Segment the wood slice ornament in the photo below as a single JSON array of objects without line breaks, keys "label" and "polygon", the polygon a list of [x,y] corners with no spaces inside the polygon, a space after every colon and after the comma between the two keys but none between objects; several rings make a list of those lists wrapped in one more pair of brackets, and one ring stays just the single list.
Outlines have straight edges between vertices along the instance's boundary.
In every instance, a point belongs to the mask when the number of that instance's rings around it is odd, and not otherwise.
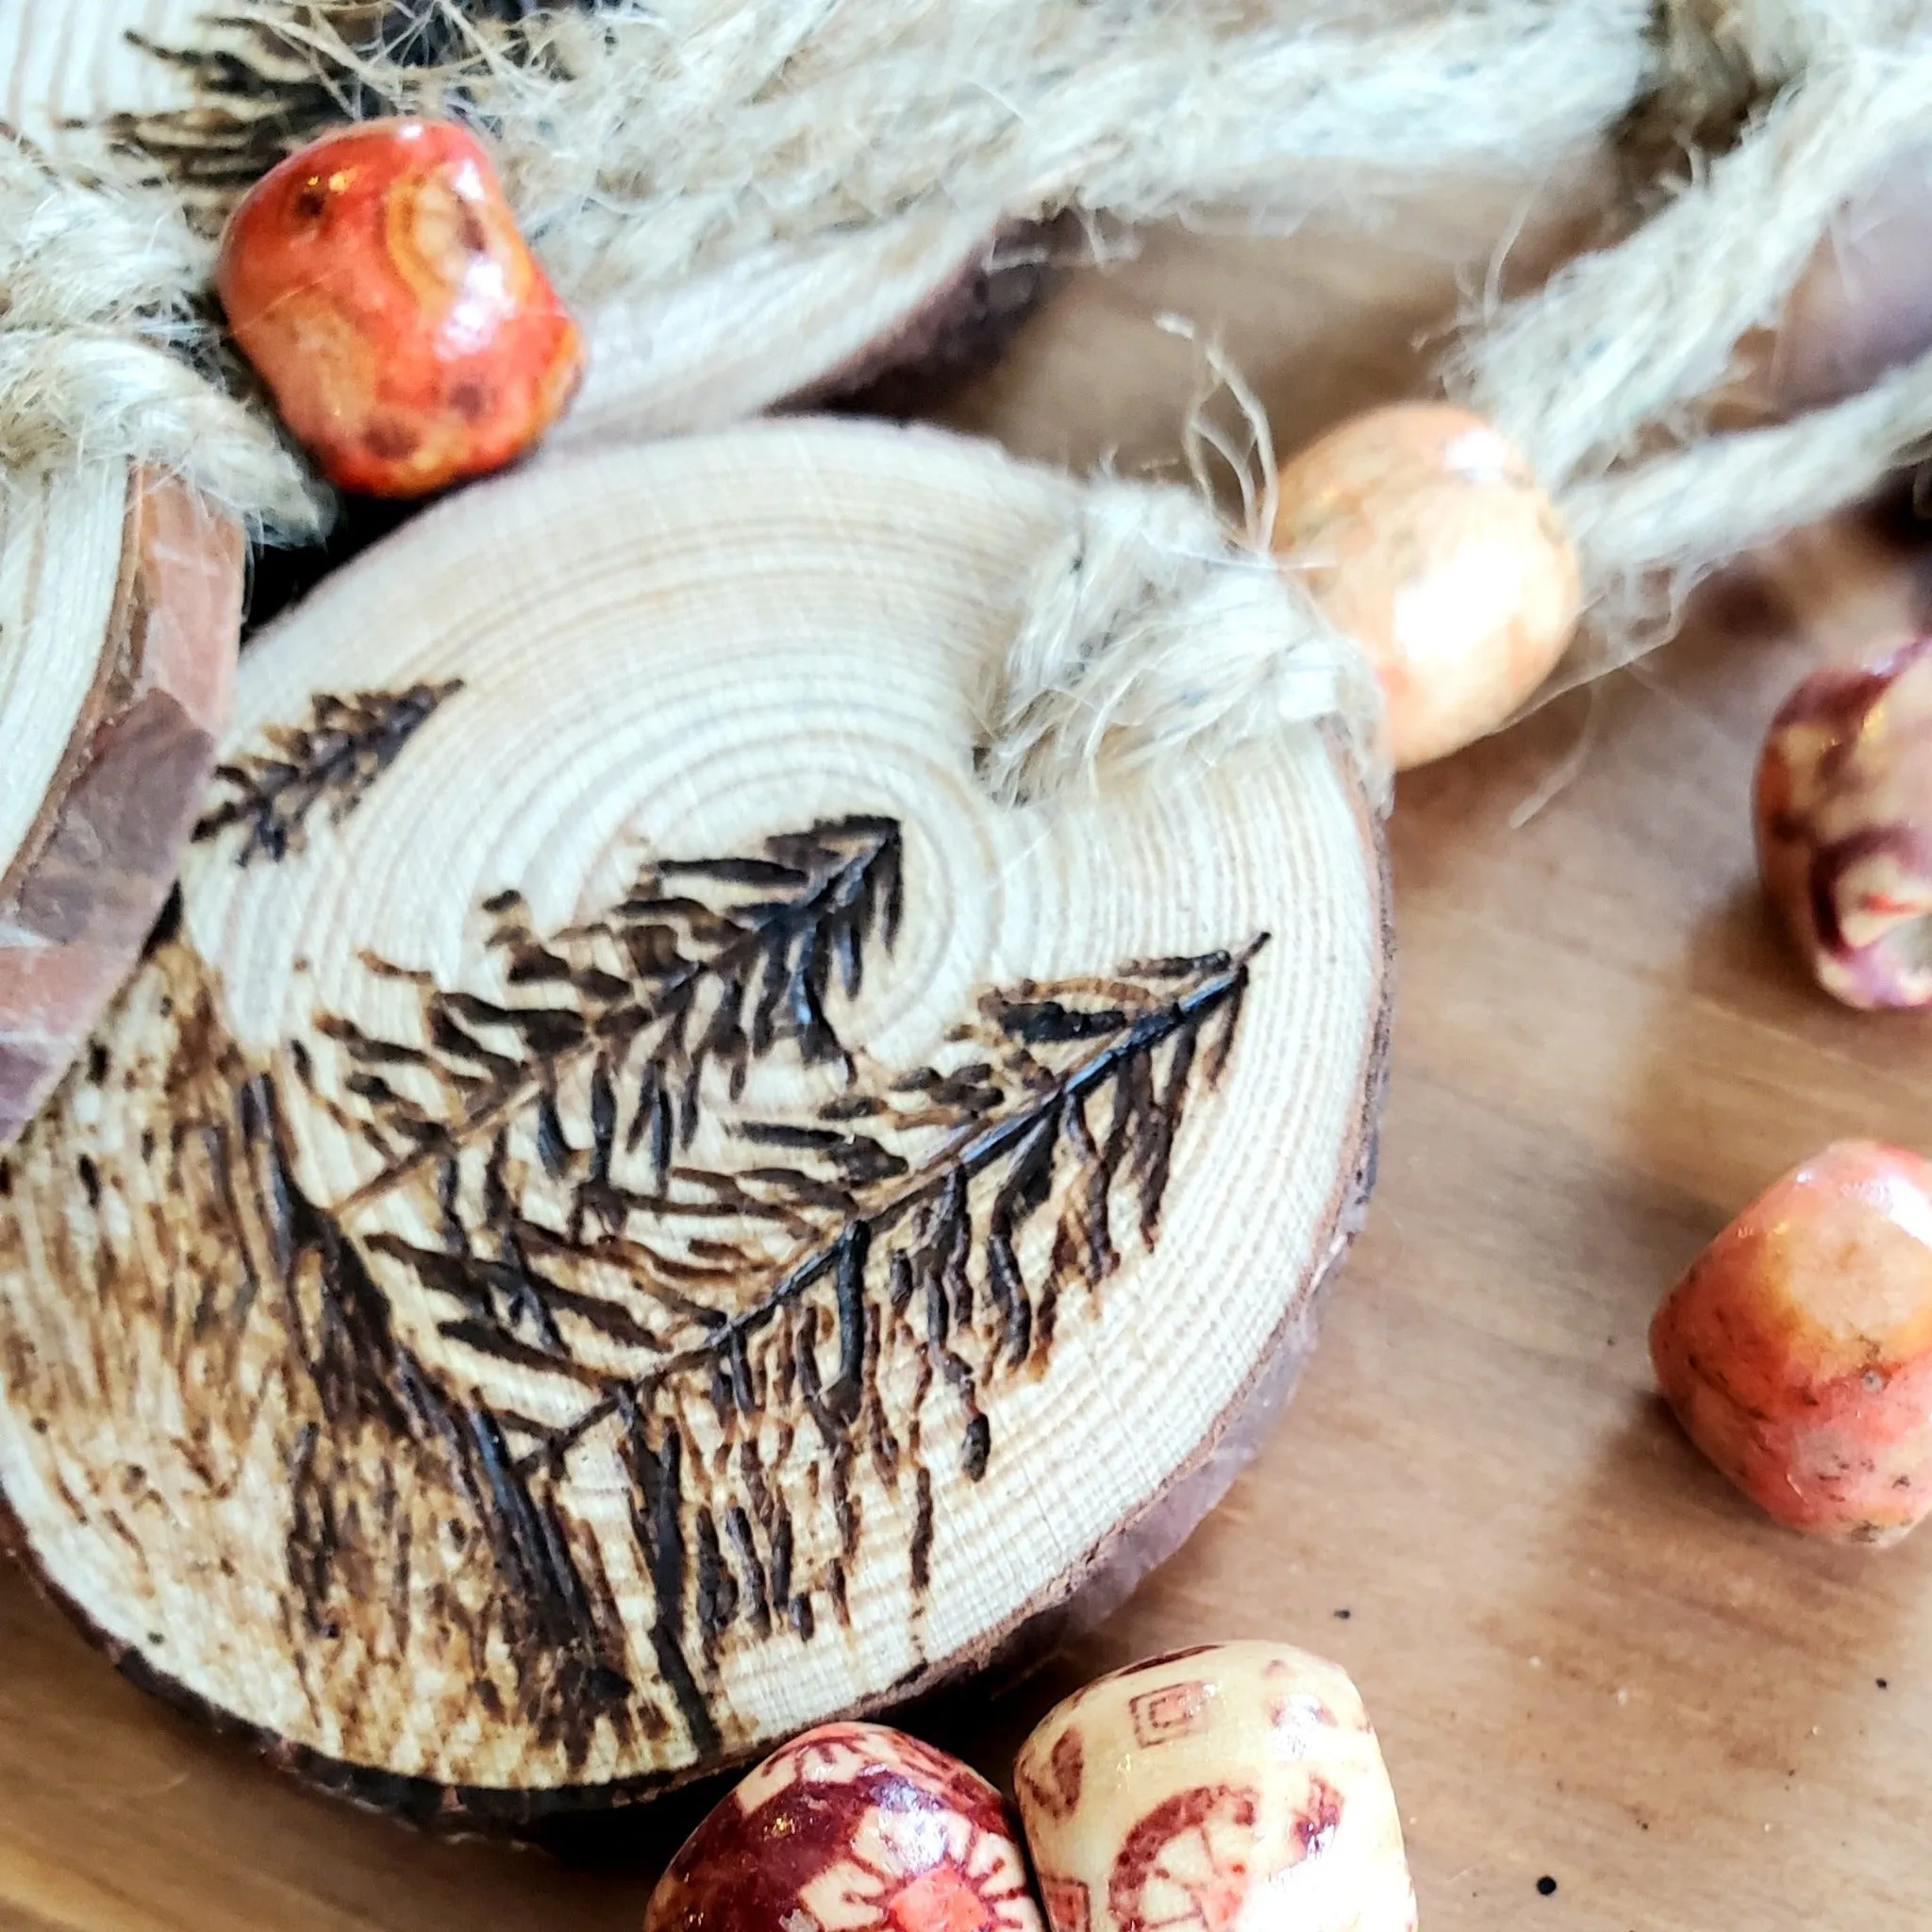
[{"label": "wood slice ornament", "polygon": [[54,476],[10,476],[0,501],[0,1147],[11,1141],[53,1089],[132,968],[171,889],[226,721],[240,626],[243,567],[242,535],[175,483],[96,464]]},{"label": "wood slice ornament", "polygon": [[423,1816],[506,1823],[652,1791],[742,1759],[818,1720],[885,1707],[991,1657],[1076,1598],[1104,1603],[1212,1506],[1309,1348],[1319,1295],[1362,1209],[1386,1050],[1387,909],[1375,819],[1339,734],[1318,727],[1004,806],[974,771],[983,702],[1032,606],[1072,573],[1092,488],[940,435],[802,421],[538,466],[436,508],[338,575],[253,647],[175,921],[50,1109],[0,1168],[0,1477],[25,1559],[139,1682],[247,1731],[283,1763],[351,1795]]}]

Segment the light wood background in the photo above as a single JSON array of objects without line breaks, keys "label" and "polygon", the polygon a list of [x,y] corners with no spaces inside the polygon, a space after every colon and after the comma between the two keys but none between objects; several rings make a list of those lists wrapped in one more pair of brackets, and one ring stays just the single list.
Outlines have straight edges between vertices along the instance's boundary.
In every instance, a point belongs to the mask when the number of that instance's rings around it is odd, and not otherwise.
[{"label": "light wood background", "polygon": [[[1395,1073],[1376,1205],[1301,1395],[1258,1463],[1189,1548],[1109,1626],[1025,1688],[932,1709],[920,1727],[1002,1775],[1031,1720],[1083,1676],[1155,1649],[1223,1636],[1278,1636],[1322,1650],[1354,1671],[1378,1721],[1401,1798],[1428,1932],[1774,1932],[1796,1927],[1886,1932],[1932,1920],[1932,1534],[1883,1556],[1814,1548],[1755,1519],[1679,1439],[1652,1397],[1643,1334],[1657,1299],[1732,1211],[1787,1164],[1834,1135],[1873,1134],[1932,1146],[1932,1020],[1858,1018],[1809,991],[1769,935],[1753,891],[1746,788],[1762,723],[1812,656],[1903,636],[1924,598],[1910,556],[1862,525],[1806,540],[1705,597],[1688,637],[1645,672],[1403,784],[1392,829],[1402,959]],[[635,1928],[654,1871],[692,1819],[690,1806],[561,1832],[549,1851],[434,1842],[308,1797],[143,1701],[7,1573],[0,1574],[0,1925],[110,1932],[370,1926],[403,1932]],[[1310,233],[1285,243],[1164,238],[1134,264],[1077,281],[953,415],[1042,458],[1138,463],[1169,455],[1195,376],[1193,351],[1152,325],[1168,308],[1217,325],[1271,405],[1284,448],[1357,406],[1422,385],[1413,338],[1444,320],[1519,211],[1511,195],[1476,189],[1414,209],[1373,238]]]}]

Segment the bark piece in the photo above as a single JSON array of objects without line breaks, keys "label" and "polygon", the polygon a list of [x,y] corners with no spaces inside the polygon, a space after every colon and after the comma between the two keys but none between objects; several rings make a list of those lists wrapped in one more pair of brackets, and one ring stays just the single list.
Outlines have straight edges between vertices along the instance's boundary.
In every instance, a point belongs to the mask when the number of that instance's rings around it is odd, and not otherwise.
[{"label": "bark piece", "polygon": [[91,470],[13,490],[0,540],[0,739],[8,745],[8,774],[0,782],[0,1146],[17,1135],[50,1091],[130,971],[171,888],[226,719],[239,629],[243,560],[241,535],[174,483]]}]

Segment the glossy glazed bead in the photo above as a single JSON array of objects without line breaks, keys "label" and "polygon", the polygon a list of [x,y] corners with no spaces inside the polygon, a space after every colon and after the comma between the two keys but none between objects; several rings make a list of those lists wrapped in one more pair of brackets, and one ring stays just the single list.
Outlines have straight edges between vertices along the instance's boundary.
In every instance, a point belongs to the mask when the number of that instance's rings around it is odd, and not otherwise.
[{"label": "glossy glazed bead", "polygon": [[1236,1643],[1193,1649],[1140,1665],[1091,1685],[1058,1707],[1024,1746],[1015,1771],[1020,1807],[1052,1932],[1412,1932],[1417,1920],[1395,1802],[1373,1730],[1353,1684],[1341,1669],[1284,1645]]},{"label": "glossy glazed bead", "polygon": [[236,341],[267,384],[288,426],[340,488],[382,496],[417,496],[502,467],[533,445],[575,391],[584,362],[581,336],[519,234],[486,152],[467,130],[451,124],[408,119],[372,122],[323,138],[278,165],[256,186],[229,219],[215,281]]},{"label": "glossy glazed bead", "polygon": [[1727,1227],[1694,1264],[1661,1307],[1650,1331],[1653,1361],[1663,1391],[1689,1435],[1720,1470],[1772,1516],[1800,1531],[1836,1540],[1882,1544],[1903,1538],[1932,1507],[1932,1163],[1903,1149],[1855,1141],[1836,1143],[1783,1177]]},{"label": "glossy glazed bead", "polygon": [[841,1724],[812,1731],[770,1757],[718,1807],[678,1855],[649,1904],[645,1932],[1041,1932],[1041,1920],[1027,1885],[1024,1857],[998,1792],[970,1768],[902,1734],[874,1725]]},{"label": "glossy glazed bead", "polygon": [[1932,1004],[1932,640],[1923,640],[1874,666],[1816,672],[1785,702],[1767,734],[1756,779],[1756,825],[1760,874],[1767,896],[1814,978],[1839,1000],[1865,1009]]},{"label": "glossy glazed bead", "polygon": [[1333,621],[1365,649],[1375,669],[1386,703],[1386,752],[1399,770],[1441,758],[1502,725],[1547,677],[1574,634],[1581,608],[1576,558],[1557,511],[1513,444],[1476,415],[1441,404],[1405,404],[1374,410],[1345,423],[1286,464],[1280,472],[1273,546]]}]

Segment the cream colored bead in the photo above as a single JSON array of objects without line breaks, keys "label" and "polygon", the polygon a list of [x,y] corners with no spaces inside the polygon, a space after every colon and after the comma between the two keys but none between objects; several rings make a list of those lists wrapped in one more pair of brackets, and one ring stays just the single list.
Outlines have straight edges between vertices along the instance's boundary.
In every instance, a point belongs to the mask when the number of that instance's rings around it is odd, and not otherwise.
[{"label": "cream colored bead", "polygon": [[1447,755],[1501,725],[1541,684],[1563,654],[1581,613],[1576,557],[1557,512],[1514,444],[1479,417],[1446,404],[1407,404],[1379,408],[1348,421],[1287,463],[1281,471],[1273,546],[1330,617],[1364,648],[1375,668],[1386,700],[1386,749],[1399,770]]},{"label": "cream colored bead", "polygon": [[1394,1796],[1360,1697],[1342,1670],[1291,1647],[1252,1642],[1203,1647],[1142,1664],[1091,1685],[1057,1708],[1023,1747],[1015,1773],[1021,1811],[1052,1932],[1414,1932],[1416,1914]]}]

